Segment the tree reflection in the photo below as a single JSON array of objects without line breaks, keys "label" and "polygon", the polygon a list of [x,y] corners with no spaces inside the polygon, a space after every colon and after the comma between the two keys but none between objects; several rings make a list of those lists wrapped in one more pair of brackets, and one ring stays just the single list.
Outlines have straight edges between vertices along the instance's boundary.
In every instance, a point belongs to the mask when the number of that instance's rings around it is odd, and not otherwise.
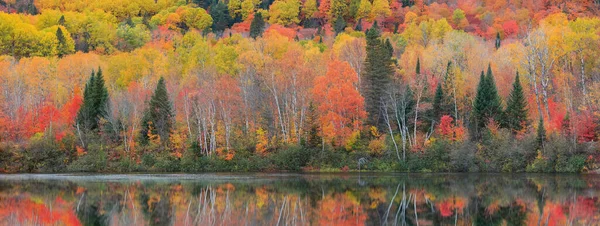
[{"label": "tree reflection", "polygon": [[67,178],[58,182],[54,179],[19,180],[0,178],[0,225],[237,225],[596,225],[600,224],[599,195],[600,176],[555,175],[474,175],[470,174],[424,175],[362,174],[359,182],[357,174],[301,175],[279,178],[264,176],[251,176],[251,180],[235,180],[213,179],[181,180],[158,178],[136,178],[119,181],[100,181],[78,180]]}]

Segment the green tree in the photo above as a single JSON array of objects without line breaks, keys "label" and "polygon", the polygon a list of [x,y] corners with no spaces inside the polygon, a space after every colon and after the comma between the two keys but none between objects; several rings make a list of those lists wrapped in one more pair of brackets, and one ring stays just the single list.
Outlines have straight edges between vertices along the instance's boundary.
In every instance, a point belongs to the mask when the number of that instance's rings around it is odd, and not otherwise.
[{"label": "green tree", "polygon": [[507,102],[507,106],[505,112],[504,119],[505,126],[513,131],[520,131],[526,126],[528,114],[527,109],[527,104],[523,90],[520,81],[519,73],[517,72],[509,98]]},{"label": "green tree", "polygon": [[344,31],[344,30],[346,26],[346,21],[341,17],[337,17],[337,18],[334,23],[333,28],[334,26],[334,30],[336,34],[336,35]]},{"label": "green tree", "polygon": [[68,46],[66,39],[62,30],[60,27],[58,27],[56,32],[56,36],[58,41],[57,52],[58,52],[58,56],[61,57],[69,53],[70,52]]},{"label": "green tree", "polygon": [[500,122],[502,114],[501,98],[499,96],[491,69],[491,65],[489,65],[487,74],[486,76],[482,70],[481,74],[474,103],[473,111],[476,130],[474,135],[479,136],[478,132],[481,128],[485,127],[488,120],[492,119],[496,121],[496,122]]},{"label": "green tree", "polygon": [[383,102],[383,98],[387,97],[386,93],[390,82],[393,71],[391,58],[393,50],[391,43],[381,40],[379,29],[376,21],[370,30],[369,28],[366,33],[367,48],[367,55],[365,60],[362,83],[363,95],[365,99],[366,110],[368,114],[367,124],[378,127],[382,131],[386,128],[384,118],[382,116]]},{"label": "green tree", "polygon": [[254,38],[255,39],[260,36],[262,36],[265,25],[262,15],[260,12],[258,12],[255,14],[250,26],[250,37]]},{"label": "green tree", "polygon": [[108,111],[108,101],[109,99],[108,92],[105,86],[101,69],[99,69],[97,73],[92,72],[90,78],[85,87],[84,92],[83,102],[79,110],[76,121],[76,127],[84,132],[91,131],[98,129],[100,119],[106,118]]},{"label": "green tree", "polygon": [[142,139],[142,143],[147,143],[150,139],[150,134],[154,135],[158,135],[162,142],[167,142],[173,123],[174,115],[165,82],[163,76],[158,81],[156,89],[150,100],[148,108],[144,113],[142,120],[142,127],[141,131]]},{"label": "green tree", "polygon": [[307,147],[316,148],[320,146],[322,141],[322,139],[319,134],[320,131],[319,126],[317,110],[315,105],[311,102],[308,109],[308,113],[306,125],[307,125],[306,144]]},{"label": "green tree", "polygon": [[64,15],[61,15],[61,16],[58,21],[58,25],[65,26],[66,22]]},{"label": "green tree", "polygon": [[544,127],[544,123],[543,118],[540,118],[538,124],[536,140],[538,150],[543,150],[544,148],[544,144],[546,140],[546,131]]},{"label": "green tree", "polygon": [[495,43],[495,48],[498,49],[500,48],[501,44],[501,40],[499,32],[498,32],[496,36]]},{"label": "green tree", "polygon": [[233,19],[229,13],[226,5],[219,1],[219,2],[214,4],[210,7],[209,12],[210,16],[213,18],[212,31],[219,36],[221,36],[224,30],[230,26],[232,25]]}]

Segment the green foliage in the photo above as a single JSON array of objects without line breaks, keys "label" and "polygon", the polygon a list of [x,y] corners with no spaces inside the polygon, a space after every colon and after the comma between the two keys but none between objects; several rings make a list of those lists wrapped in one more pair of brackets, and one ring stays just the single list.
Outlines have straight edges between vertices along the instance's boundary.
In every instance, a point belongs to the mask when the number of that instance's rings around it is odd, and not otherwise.
[{"label": "green foliage", "polygon": [[215,33],[220,36],[226,28],[230,27],[234,21],[234,20],[229,14],[227,6],[220,1],[219,2],[212,5],[209,10],[210,15],[213,19],[212,30]]},{"label": "green foliage", "polygon": [[146,25],[142,24],[135,24],[123,23],[118,26],[116,33],[117,37],[117,43],[116,47],[123,51],[131,51],[142,46],[146,43],[151,39],[150,31],[146,27]]},{"label": "green foliage", "polygon": [[50,173],[53,172],[62,172],[65,168],[65,164],[67,157],[64,152],[58,150],[58,146],[50,139],[40,136],[34,136],[30,141],[28,147],[25,148],[22,153],[22,159],[18,159],[23,164],[21,170],[25,172],[37,173],[44,172]]},{"label": "green foliage", "polygon": [[536,133],[536,137],[537,149],[539,150],[543,150],[546,139],[546,131],[544,127],[544,123],[543,118],[540,118],[538,124],[537,132]]},{"label": "green foliage", "polygon": [[88,148],[88,152],[84,155],[73,162],[66,169],[71,172],[103,172],[107,170],[108,162],[106,153],[104,149],[96,147],[91,147],[93,148]]},{"label": "green foliage", "polygon": [[162,76],[158,82],[155,90],[150,100],[148,107],[144,113],[141,124],[142,124],[141,135],[143,143],[147,143],[152,138],[151,135],[158,135],[160,141],[164,143],[168,142],[171,130],[174,120],[174,112],[172,109],[172,104],[169,98],[164,78]]},{"label": "green foliage", "polygon": [[335,21],[334,22],[333,27],[336,34],[336,35],[344,31],[344,30],[346,26],[346,21],[341,17],[337,17]]},{"label": "green foliage", "polygon": [[510,129],[515,132],[526,128],[528,120],[527,118],[528,116],[527,101],[521,85],[518,72],[517,73],[508,101],[504,116],[505,117],[504,122],[506,128]]},{"label": "green foliage", "polygon": [[76,122],[76,127],[84,132],[96,130],[99,128],[99,121],[107,116],[108,112],[108,103],[109,99],[108,92],[105,86],[101,69],[99,69],[97,73],[92,72],[90,78],[85,87],[83,97],[83,102],[78,112]]},{"label": "green foliage", "polygon": [[375,126],[382,131],[385,131],[385,125],[384,118],[382,115],[382,98],[386,96],[387,89],[390,82],[393,71],[392,62],[391,58],[393,50],[389,41],[384,41],[380,39],[380,32],[376,21],[372,26],[373,27],[366,32],[367,46],[366,45],[367,54],[364,65],[362,88],[365,99],[365,107],[368,114],[367,124]]},{"label": "green foliage", "polygon": [[250,26],[250,37],[254,38],[255,39],[260,36],[262,36],[264,30],[265,24],[264,20],[261,13],[259,11],[257,14],[256,12]]},{"label": "green foliage", "polygon": [[300,146],[292,146],[279,151],[273,154],[273,160],[277,168],[283,170],[288,170],[297,171],[302,169],[300,168],[307,166],[307,165],[311,158],[316,152],[315,149],[307,148],[303,148]]},{"label": "green foliage", "polygon": [[473,108],[474,122],[476,128],[475,135],[481,135],[481,129],[484,128],[491,118],[496,122],[501,122],[503,110],[501,105],[502,100],[498,94],[497,88],[495,84],[495,80],[492,73],[490,64],[488,67],[487,75],[484,76],[483,70],[481,73],[480,80],[478,86]]}]

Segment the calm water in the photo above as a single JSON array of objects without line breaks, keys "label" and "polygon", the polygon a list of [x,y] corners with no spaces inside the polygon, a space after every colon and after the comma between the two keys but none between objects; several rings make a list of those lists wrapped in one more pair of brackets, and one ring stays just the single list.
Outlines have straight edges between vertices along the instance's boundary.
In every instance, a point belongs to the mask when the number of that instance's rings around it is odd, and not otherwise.
[{"label": "calm water", "polygon": [[560,175],[532,175],[526,174],[508,175],[486,174],[338,174],[204,174],[194,175],[0,175],[0,225],[250,225],[600,225],[600,176]]}]

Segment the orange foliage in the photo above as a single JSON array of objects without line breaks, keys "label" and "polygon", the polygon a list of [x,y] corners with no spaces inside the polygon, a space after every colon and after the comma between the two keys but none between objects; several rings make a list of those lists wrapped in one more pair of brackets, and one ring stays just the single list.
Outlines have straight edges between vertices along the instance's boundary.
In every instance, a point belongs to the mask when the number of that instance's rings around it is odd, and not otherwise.
[{"label": "orange foliage", "polygon": [[360,130],[362,126],[362,122],[366,117],[366,112],[364,109],[364,98],[361,96],[356,87],[357,80],[356,73],[347,62],[343,62],[336,60],[332,60],[328,65],[326,75],[315,78],[313,93],[315,100],[318,104],[318,109],[321,114],[319,118],[322,128],[324,134],[328,139],[336,141],[338,145],[351,136],[353,130]]}]

